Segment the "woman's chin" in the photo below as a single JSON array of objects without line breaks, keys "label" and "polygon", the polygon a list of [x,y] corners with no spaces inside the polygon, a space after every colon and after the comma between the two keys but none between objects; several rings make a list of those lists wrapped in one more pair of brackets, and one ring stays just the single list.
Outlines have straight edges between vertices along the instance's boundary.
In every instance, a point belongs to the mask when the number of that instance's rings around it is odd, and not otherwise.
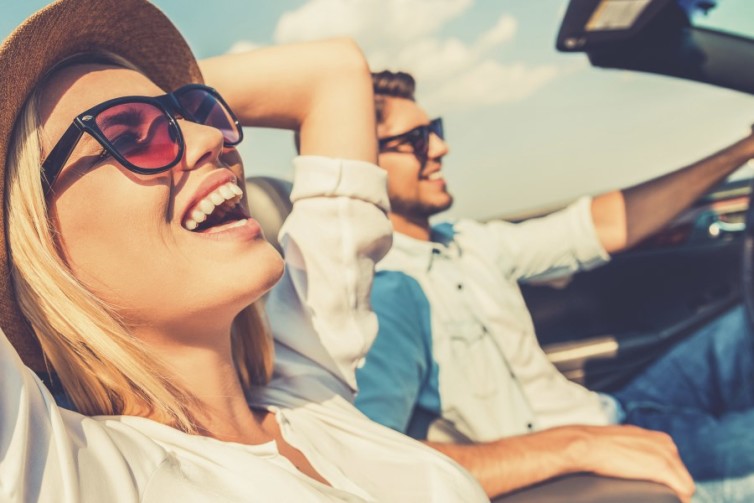
[{"label": "woman's chin", "polygon": [[235,282],[237,287],[246,293],[245,297],[248,299],[247,305],[252,303],[258,300],[271,290],[277,283],[283,275],[285,268],[285,263],[279,252],[271,245],[268,243],[263,252],[256,252],[253,263],[239,268],[238,275]]}]

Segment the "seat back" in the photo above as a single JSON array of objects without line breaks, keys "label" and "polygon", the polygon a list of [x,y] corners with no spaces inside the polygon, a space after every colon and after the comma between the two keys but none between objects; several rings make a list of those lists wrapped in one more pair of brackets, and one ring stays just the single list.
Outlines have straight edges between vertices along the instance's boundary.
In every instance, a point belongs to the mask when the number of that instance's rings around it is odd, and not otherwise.
[{"label": "seat back", "polygon": [[282,249],[278,240],[278,235],[283,223],[291,211],[292,205],[290,198],[292,183],[288,181],[272,177],[259,176],[246,178],[246,189],[248,204],[252,217],[259,222],[267,240],[282,253]]}]

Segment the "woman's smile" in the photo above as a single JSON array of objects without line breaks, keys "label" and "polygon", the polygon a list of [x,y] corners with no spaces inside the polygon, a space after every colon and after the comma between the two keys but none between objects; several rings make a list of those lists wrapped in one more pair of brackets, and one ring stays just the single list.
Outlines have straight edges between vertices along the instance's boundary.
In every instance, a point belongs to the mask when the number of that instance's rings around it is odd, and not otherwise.
[{"label": "woman's smile", "polygon": [[[81,174],[51,197],[51,210],[57,219],[60,243],[69,263],[80,279],[127,318],[126,322],[150,319],[153,328],[162,323],[173,328],[181,318],[181,327],[204,325],[210,319],[229,326],[236,314],[266,292],[282,274],[282,259],[275,249],[264,241],[260,225],[250,217],[239,181],[243,176],[241,164],[228,165],[223,154],[232,151],[232,147],[225,147],[222,134],[218,129],[178,118],[178,125],[185,141],[185,150],[179,162],[168,170],[154,175],[133,173],[112,158]],[[54,141],[76,115],[100,102],[123,96],[155,96],[163,92],[141,74],[124,68],[75,66],[62,71],[49,85],[56,104],[47,108],[45,130]],[[82,155],[75,149],[61,173],[61,179]],[[168,299],[164,295],[165,290],[173,292]]]},{"label": "woman's smile", "polygon": [[187,230],[194,232],[215,232],[215,228],[229,223],[233,223],[247,216],[240,204],[243,192],[235,182],[228,182],[218,186],[205,196],[188,210],[184,216],[183,225]]}]

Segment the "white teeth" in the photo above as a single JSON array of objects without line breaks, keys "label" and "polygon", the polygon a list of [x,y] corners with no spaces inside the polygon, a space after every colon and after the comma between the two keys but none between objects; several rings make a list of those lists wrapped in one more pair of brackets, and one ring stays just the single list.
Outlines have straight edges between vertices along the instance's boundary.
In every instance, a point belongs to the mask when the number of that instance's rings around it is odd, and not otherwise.
[{"label": "white teeth", "polygon": [[212,213],[213,210],[214,212],[215,205],[212,201],[206,198],[201,201],[197,207],[197,208],[203,212],[208,215]]},{"label": "white teeth", "polygon": [[212,203],[216,206],[220,205],[221,204],[225,201],[225,199],[222,194],[219,193],[219,189],[212,193],[208,196]]},{"label": "white teeth", "polygon": [[234,192],[229,188],[226,183],[226,185],[219,187],[218,190],[224,199],[226,200],[230,199],[235,196]]},{"label": "white teeth", "polygon": [[[242,189],[233,182],[230,182],[218,187],[212,192],[208,194],[194,207],[183,226],[189,230],[193,230],[197,228],[199,224],[205,221],[219,206],[223,205],[224,210],[226,211],[240,200],[243,193]],[[223,204],[230,201],[230,206]]]},{"label": "white teeth", "polygon": [[236,194],[231,189],[231,188],[226,185],[224,185],[218,189],[225,199],[233,199],[233,198]]},{"label": "white teeth", "polygon": [[207,216],[205,213],[199,210],[194,210],[191,215],[191,220],[196,221],[194,222],[200,223],[206,220]]},{"label": "white teeth", "polygon": [[442,179],[443,177],[442,172],[438,171],[436,172],[434,172],[427,176],[427,179],[430,180],[435,180]]}]

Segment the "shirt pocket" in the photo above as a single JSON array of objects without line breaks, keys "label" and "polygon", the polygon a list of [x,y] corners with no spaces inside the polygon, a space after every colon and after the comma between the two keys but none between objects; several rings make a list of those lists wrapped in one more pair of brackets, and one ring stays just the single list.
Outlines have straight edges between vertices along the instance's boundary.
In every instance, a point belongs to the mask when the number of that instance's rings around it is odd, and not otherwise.
[{"label": "shirt pocket", "polygon": [[481,323],[471,321],[463,322],[450,322],[445,325],[450,336],[448,349],[450,353],[449,358],[457,372],[456,379],[467,386],[467,392],[473,396],[480,398],[485,398],[493,395],[499,391],[499,371],[497,367],[501,365],[499,351],[486,329]]}]

